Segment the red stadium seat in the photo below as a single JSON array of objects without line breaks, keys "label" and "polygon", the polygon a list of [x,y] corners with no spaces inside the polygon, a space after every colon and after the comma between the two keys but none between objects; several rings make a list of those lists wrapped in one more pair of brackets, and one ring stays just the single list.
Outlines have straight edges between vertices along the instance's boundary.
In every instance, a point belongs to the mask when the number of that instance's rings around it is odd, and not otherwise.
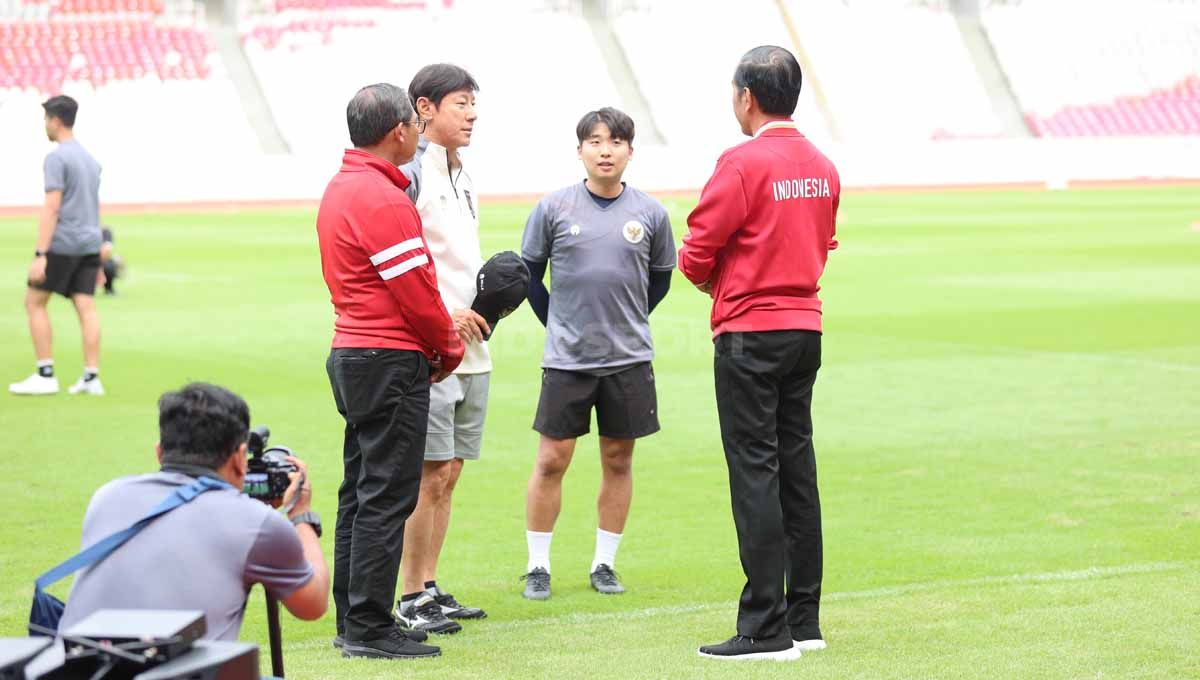
[{"label": "red stadium seat", "polygon": [[[130,19],[111,16],[116,12],[161,13],[162,0],[56,0],[55,10],[60,14],[93,14],[101,17],[62,18],[51,21],[21,21],[0,23],[0,87],[35,88],[48,95],[61,91],[65,79],[85,79],[98,86],[117,80],[137,79],[154,74],[166,78],[208,78],[210,71],[206,62],[216,47],[209,36],[196,26],[162,26],[150,18]],[[82,55],[85,65],[72,68],[74,55]],[[168,64],[167,54],[172,54],[180,63]]]},{"label": "red stadium seat", "polygon": [[1157,90],[1142,96],[1119,97],[1109,104],[1097,104],[1077,107],[1069,106],[1047,116],[1027,113],[1026,120],[1034,134],[1039,137],[1190,135],[1200,133],[1200,76],[1194,75],[1170,87]]}]

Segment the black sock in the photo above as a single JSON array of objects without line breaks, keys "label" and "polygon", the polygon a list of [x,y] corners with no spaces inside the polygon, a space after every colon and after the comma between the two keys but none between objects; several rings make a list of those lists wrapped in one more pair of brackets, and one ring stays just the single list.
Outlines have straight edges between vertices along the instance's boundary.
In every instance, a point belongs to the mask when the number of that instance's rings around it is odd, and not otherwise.
[{"label": "black sock", "polygon": [[437,587],[435,579],[433,580],[424,582],[424,586],[426,590],[434,589]]},{"label": "black sock", "polygon": [[418,592],[406,594],[402,595],[401,602],[403,603],[407,603],[415,601],[419,596],[427,594],[423,591],[418,591]]},{"label": "black sock", "polygon": [[46,378],[50,378],[54,377],[54,368],[53,363],[43,365],[39,365],[37,368],[37,372],[39,376]]}]

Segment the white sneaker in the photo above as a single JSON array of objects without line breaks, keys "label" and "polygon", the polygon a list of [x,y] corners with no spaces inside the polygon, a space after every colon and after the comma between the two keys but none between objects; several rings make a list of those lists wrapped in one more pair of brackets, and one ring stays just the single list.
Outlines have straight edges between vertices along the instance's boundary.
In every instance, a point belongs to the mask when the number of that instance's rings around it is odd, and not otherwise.
[{"label": "white sneaker", "polygon": [[92,381],[87,381],[82,377],[73,385],[68,390],[69,394],[87,394],[97,396],[101,396],[105,394],[104,389],[100,380],[97,375]]},{"label": "white sneaker", "polygon": [[809,640],[794,640],[794,648],[802,652],[812,652],[826,649],[827,645],[823,639],[813,639]]},{"label": "white sneaker", "polygon": [[44,377],[35,372],[23,381],[9,385],[9,391],[14,394],[21,395],[47,395],[56,394],[59,390],[59,384],[57,378],[53,377]]}]

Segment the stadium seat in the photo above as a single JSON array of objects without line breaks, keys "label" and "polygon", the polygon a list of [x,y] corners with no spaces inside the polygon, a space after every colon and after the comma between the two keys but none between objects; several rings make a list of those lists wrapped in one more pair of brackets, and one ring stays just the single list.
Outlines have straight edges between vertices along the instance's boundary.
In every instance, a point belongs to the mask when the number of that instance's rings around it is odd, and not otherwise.
[{"label": "stadium seat", "polygon": [[1059,2],[990,4],[983,13],[984,24],[1015,93],[1022,106],[1028,126],[1039,137],[1069,137],[1193,135],[1200,133],[1200,3],[1192,1],[1130,4]]},{"label": "stadium seat", "polygon": [[5,88],[34,88],[48,95],[60,92],[67,76],[88,81],[95,87],[114,80],[129,80],[143,77],[148,74],[202,78],[210,72],[207,62],[215,52],[215,45],[209,35],[196,26],[167,26],[150,19],[100,19],[58,19],[49,23],[24,21],[0,23],[0,68],[5,74]]}]

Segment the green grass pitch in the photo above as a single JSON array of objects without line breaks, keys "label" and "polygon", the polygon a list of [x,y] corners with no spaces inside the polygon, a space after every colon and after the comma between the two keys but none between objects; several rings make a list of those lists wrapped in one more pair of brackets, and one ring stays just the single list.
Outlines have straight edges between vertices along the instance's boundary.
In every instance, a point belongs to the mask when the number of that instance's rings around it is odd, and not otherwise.
[{"label": "green grass pitch", "polygon": [[[553,546],[554,598],[542,604],[523,601],[518,579],[525,565],[524,492],[537,442],[530,425],[536,403],[543,334],[526,307],[502,323],[492,345],[496,365],[482,461],[467,465],[459,490],[438,580],[465,602],[485,608],[491,617],[444,641],[442,659],[417,662],[343,661],[330,646],[333,612],[314,624],[283,617],[289,679],[468,678],[1187,678],[1200,677],[1200,269],[1200,189],[1160,188],[845,195],[840,240],[824,278],[825,354],[813,404],[827,546],[823,628],[831,647],[790,664],[729,664],[699,659],[695,647],[731,635],[741,582],[713,397],[707,300],[680,277],[653,319],[662,432],[640,443],[635,454],[635,499],[617,565],[630,592],[606,599],[588,590],[598,471],[595,434],[580,440]],[[340,468],[340,427],[323,370],[333,318],[319,268],[312,211],[113,215],[118,251],[130,264],[118,298],[102,298],[104,397],[0,398],[0,635],[22,636],[35,575],[77,550],[81,517],[92,490],[113,477],[153,469],[157,395],[192,379],[216,382],[240,392],[277,443],[292,446],[312,466],[316,506],[332,527]],[[36,221],[0,219],[0,362],[5,383],[24,378],[34,365],[20,299]],[[516,249],[529,206],[484,205],[483,250]],[[67,302],[52,301],[59,376],[66,388],[81,370],[77,324]],[[266,644],[265,617],[258,589],[249,603],[243,638]],[[667,202],[681,237],[690,200]]]}]

